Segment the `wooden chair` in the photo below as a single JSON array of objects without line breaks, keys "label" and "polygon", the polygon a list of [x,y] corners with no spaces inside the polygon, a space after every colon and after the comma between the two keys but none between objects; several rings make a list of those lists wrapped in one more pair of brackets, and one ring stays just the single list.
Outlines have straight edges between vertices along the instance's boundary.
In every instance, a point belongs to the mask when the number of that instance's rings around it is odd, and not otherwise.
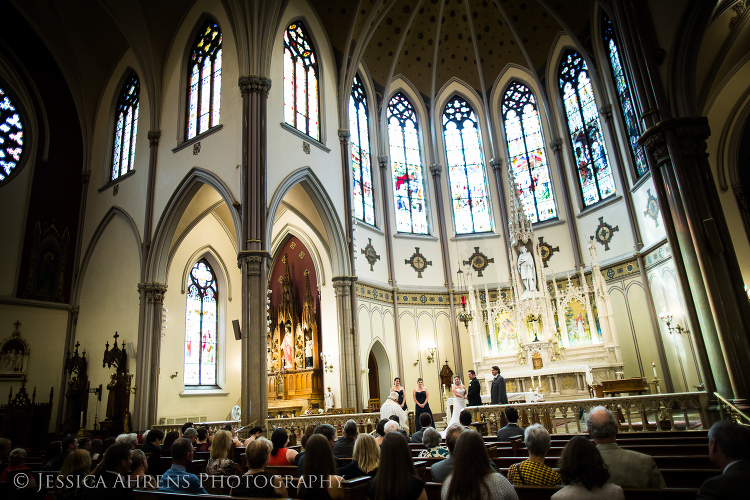
[{"label": "wooden chair", "polygon": [[349,407],[345,409],[344,413],[347,414],[355,414],[356,412],[356,408],[352,407]]},{"label": "wooden chair", "polygon": [[380,399],[378,398],[370,398],[368,401],[368,407],[370,412],[373,412],[380,411]]}]

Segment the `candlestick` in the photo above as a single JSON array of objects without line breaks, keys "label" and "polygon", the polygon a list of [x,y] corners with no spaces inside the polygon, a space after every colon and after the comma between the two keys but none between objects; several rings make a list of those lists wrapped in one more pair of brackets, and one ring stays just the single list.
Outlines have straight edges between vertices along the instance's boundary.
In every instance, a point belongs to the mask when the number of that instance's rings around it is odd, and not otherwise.
[{"label": "candlestick", "polygon": [[657,379],[657,372],[655,366],[655,362],[652,362],[652,367],[655,379],[656,377]]}]

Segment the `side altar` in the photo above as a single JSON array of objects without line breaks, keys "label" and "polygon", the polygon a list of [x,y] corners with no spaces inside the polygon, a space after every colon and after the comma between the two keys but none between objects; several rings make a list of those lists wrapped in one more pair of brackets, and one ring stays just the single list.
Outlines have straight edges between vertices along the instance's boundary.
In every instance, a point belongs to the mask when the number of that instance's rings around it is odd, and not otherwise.
[{"label": "side altar", "polygon": [[304,297],[300,305],[296,283],[291,272],[288,255],[285,254],[281,261],[285,267],[279,277],[280,287],[280,295],[273,294],[273,280],[269,286],[268,298],[269,308],[269,326],[267,336],[267,372],[269,414],[274,415],[298,416],[308,408],[323,408],[323,371],[319,354],[321,350],[319,321],[317,304],[318,296],[312,292],[310,270],[304,269]]},{"label": "side altar", "polygon": [[509,291],[498,289],[493,301],[487,286],[479,290],[468,280],[468,307],[473,320],[468,323],[474,366],[480,380],[485,379],[483,393],[487,394],[492,379],[491,366],[498,365],[505,380],[508,393],[536,392],[543,394],[546,400],[580,398],[589,398],[588,386],[603,380],[615,379],[623,367],[610,301],[600,269],[593,240],[588,246],[591,260],[591,282],[587,281],[582,268],[573,277],[569,274],[564,285],[556,282],[554,274],[549,267],[549,282],[543,265],[548,257],[548,246],[535,238],[533,227],[515,188],[515,182],[511,171],[508,193],[509,207],[508,221],[510,244],[508,256],[511,271]]}]

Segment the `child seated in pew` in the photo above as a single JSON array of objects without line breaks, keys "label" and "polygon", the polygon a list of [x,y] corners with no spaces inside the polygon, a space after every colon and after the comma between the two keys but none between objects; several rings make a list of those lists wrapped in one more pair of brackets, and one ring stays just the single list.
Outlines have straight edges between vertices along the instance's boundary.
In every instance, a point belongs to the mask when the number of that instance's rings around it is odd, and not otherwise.
[{"label": "child seated in pew", "polygon": [[288,493],[281,478],[265,472],[265,468],[268,464],[272,447],[272,443],[267,438],[259,437],[250,442],[246,448],[246,457],[248,470],[244,475],[240,477],[240,482],[238,486],[232,488],[231,495],[241,497],[289,497]]},{"label": "child seated in pew", "polygon": [[562,480],[558,472],[555,471],[544,463],[544,459],[550,448],[551,443],[551,439],[547,430],[539,424],[534,424],[526,429],[524,440],[529,453],[529,459],[515,464],[511,465],[508,471],[508,479],[512,484],[525,485],[534,485],[549,486],[562,484]]},{"label": "child seated in pew", "polygon": [[575,436],[564,446],[559,463],[559,468],[564,484],[568,485],[550,497],[555,500],[624,500],[625,496],[621,487],[611,483],[607,483],[610,477],[607,466],[604,462],[599,451],[593,442],[582,436]]}]

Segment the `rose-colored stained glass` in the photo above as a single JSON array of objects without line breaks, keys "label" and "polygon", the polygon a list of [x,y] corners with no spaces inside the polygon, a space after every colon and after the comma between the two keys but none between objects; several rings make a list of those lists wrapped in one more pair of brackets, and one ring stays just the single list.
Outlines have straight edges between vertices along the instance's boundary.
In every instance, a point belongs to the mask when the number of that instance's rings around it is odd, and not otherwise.
[{"label": "rose-colored stained glass", "polygon": [[138,78],[135,73],[131,73],[126,80],[119,95],[115,114],[115,128],[113,140],[111,180],[116,179],[132,170],[134,166],[137,133],[140,89]]},{"label": "rose-colored stained glass", "polygon": [[202,259],[194,265],[188,278],[187,289],[184,384],[198,386],[215,386],[217,382],[217,358],[218,294],[215,274],[206,260]]},{"label": "rose-colored stained glass", "polygon": [[318,71],[318,64],[308,34],[302,22],[296,22],[289,25],[283,36],[284,46],[284,112],[285,122],[316,140],[320,140]]},{"label": "rose-colored stained glass", "polygon": [[372,182],[368,109],[365,91],[358,75],[354,78],[349,104],[350,142],[352,156],[351,160],[353,180],[353,210],[355,218],[371,225],[375,224]]},{"label": "rose-colored stained glass", "polygon": [[211,20],[207,20],[203,25],[194,42],[188,65],[188,108],[186,130],[187,139],[190,139],[202,133],[219,124],[220,115],[221,89],[222,49],[222,36],[219,26]]}]

